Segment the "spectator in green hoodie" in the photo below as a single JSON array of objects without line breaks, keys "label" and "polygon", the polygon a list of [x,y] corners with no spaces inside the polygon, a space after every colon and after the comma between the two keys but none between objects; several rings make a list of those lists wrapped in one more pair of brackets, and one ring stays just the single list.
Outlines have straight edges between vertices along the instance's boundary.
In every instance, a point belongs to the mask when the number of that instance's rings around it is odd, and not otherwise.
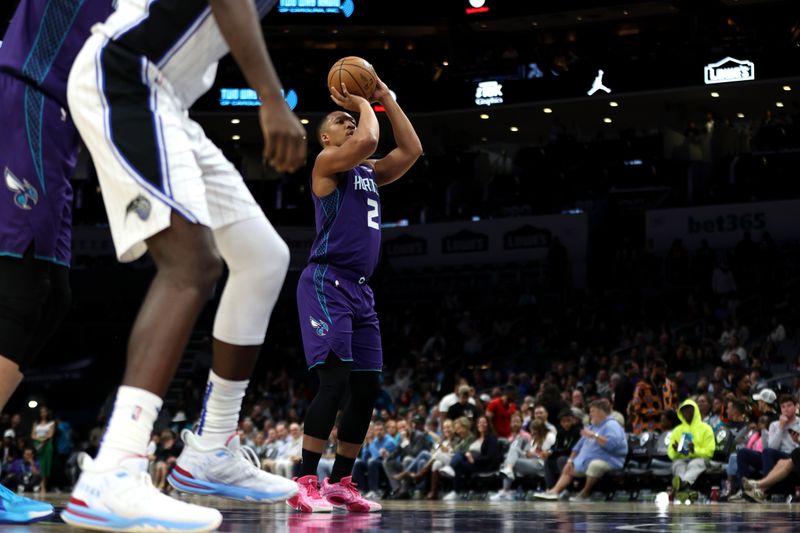
[{"label": "spectator in green hoodie", "polygon": [[706,469],[709,461],[713,456],[716,444],[712,428],[702,420],[698,406],[693,400],[687,399],[680,406],[678,413],[681,424],[672,430],[668,452],[669,458],[673,461],[672,468],[673,477],[672,486],[675,491],[684,490],[693,484]]}]

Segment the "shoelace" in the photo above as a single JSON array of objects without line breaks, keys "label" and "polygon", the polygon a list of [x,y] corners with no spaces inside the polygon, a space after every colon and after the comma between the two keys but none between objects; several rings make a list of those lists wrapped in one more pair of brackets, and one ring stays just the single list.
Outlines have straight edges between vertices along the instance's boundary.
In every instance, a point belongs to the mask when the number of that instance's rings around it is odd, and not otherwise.
[{"label": "shoelace", "polygon": [[318,489],[318,487],[316,479],[310,479],[304,483],[305,488],[306,486],[307,494],[313,499],[321,499]]},{"label": "shoelace", "polygon": [[360,497],[360,493],[355,483],[353,483],[351,478],[351,480],[347,481],[340,480],[340,484],[353,495]]},{"label": "shoelace", "polygon": [[248,446],[241,446],[238,450],[239,455],[246,461],[247,465],[251,467],[256,471],[260,472],[260,462],[257,455],[255,451],[252,447]]}]

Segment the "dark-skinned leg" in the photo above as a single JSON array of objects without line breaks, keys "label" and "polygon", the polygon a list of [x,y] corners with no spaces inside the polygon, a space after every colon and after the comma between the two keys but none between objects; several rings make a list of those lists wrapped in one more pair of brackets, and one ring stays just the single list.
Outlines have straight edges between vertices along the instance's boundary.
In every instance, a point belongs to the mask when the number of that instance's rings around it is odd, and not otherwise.
[{"label": "dark-skinned leg", "polygon": [[126,458],[144,456],[154,421],[162,405],[162,399],[171,381],[197,317],[208,298],[215,282],[221,274],[222,264],[214,246],[212,235],[208,227],[192,224],[173,212],[170,227],[147,240],[148,248],[156,265],[157,271],[134,324],[128,346],[128,359],[122,387],[118,390],[114,409],[97,460],[102,467],[113,467]]},{"label": "dark-skinned leg", "polygon": [[160,397],[166,393],[179,363],[198,315],[209,298],[213,287],[222,272],[222,262],[215,248],[211,230],[204,226],[192,224],[173,212],[170,227],[147,240],[148,249],[156,265],[157,271],[135,321],[128,345],[128,359],[123,385],[144,389]]}]

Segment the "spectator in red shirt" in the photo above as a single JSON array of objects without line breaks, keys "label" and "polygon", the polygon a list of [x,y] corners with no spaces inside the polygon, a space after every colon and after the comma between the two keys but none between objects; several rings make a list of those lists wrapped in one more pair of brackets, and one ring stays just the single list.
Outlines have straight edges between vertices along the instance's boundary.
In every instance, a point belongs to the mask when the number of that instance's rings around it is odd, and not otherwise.
[{"label": "spectator in red shirt", "polygon": [[499,438],[508,438],[511,434],[511,428],[510,421],[511,417],[516,411],[516,406],[514,402],[516,395],[516,391],[513,386],[509,386],[504,389],[503,394],[491,400],[487,406],[486,411],[486,415],[492,424],[494,431]]}]

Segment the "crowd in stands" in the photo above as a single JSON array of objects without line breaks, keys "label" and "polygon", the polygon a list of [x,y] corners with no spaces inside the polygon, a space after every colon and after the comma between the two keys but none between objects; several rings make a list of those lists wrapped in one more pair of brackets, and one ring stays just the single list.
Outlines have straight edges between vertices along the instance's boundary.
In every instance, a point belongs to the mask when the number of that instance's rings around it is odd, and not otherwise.
[{"label": "crowd in stands", "polygon": [[[611,277],[594,282],[601,288],[576,289],[553,283],[545,269],[514,265],[399,272],[383,267],[372,280],[384,339],[385,371],[371,429],[354,471],[354,481],[372,497],[463,497],[476,491],[500,499],[517,497],[522,489],[546,499],[570,494],[577,499],[615,492],[629,478],[677,493],[709,492],[711,482],[730,500],[748,492],[756,500],[789,491],[796,481],[790,454],[797,448],[795,416],[800,363],[796,316],[799,298],[796,274],[800,261],[792,243],[777,245],[762,235],[758,242],[745,234],[734,250],[687,250],[677,243],[665,258],[606,254],[617,267],[651,273],[636,280],[636,289],[619,288]],[[303,416],[316,386],[300,352],[293,298],[281,298],[273,316],[267,348],[246,397],[240,425],[242,443],[253,448],[263,468],[288,477],[295,475],[300,456]],[[0,431],[5,431],[2,482],[15,489],[41,488],[49,439],[54,453],[47,489],[68,487],[78,451],[96,452],[104,420],[69,431],[57,416],[51,433],[48,414],[36,417],[26,415],[0,418]],[[180,434],[198,419],[207,367],[199,366],[191,380],[181,383],[179,400],[165,406],[151,447],[153,480],[161,487],[181,448]],[[335,432],[320,464],[319,477],[328,475],[335,452]]]}]

